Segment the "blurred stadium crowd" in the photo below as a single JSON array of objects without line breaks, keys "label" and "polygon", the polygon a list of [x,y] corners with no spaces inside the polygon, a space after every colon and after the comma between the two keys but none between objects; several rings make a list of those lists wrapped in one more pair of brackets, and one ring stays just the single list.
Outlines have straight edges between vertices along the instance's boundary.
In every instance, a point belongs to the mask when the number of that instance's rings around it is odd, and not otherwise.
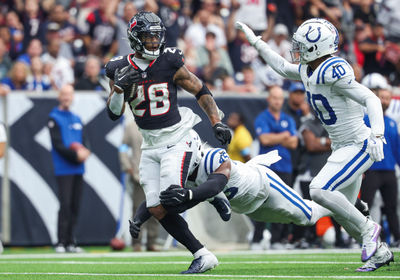
[{"label": "blurred stadium crowd", "polygon": [[287,90],[290,84],[272,71],[245,39],[243,34],[234,28],[235,19],[247,24],[267,41],[273,49],[290,61],[290,36],[303,21],[312,17],[323,17],[335,24],[341,35],[340,50],[338,55],[346,59],[353,65],[358,81],[367,74],[375,72],[383,74],[392,86],[398,86],[400,82],[400,9],[395,0],[233,0],[136,0],[132,1],[114,0],[15,0],[0,2],[0,94],[4,95],[13,90],[26,90],[40,92],[52,89],[56,90],[66,83],[75,85],[76,90],[103,90],[108,87],[105,79],[103,67],[113,56],[122,55],[131,52],[126,35],[126,24],[135,13],[142,10],[152,11],[159,15],[166,27],[167,47],[178,47],[184,51],[187,67],[205,81],[212,90],[240,93],[255,93],[266,92],[271,86],[278,85]]}]

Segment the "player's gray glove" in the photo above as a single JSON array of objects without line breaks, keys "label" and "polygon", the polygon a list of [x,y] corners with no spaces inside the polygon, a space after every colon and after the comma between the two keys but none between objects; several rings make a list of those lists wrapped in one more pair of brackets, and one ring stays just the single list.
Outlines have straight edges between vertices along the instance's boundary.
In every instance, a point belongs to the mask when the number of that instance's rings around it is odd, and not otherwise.
[{"label": "player's gray glove", "polygon": [[132,237],[132,238],[137,239],[139,236],[141,223],[140,223],[137,221],[133,220],[133,223],[130,219],[129,221],[129,231]]},{"label": "player's gray glove", "polygon": [[236,21],[235,25],[236,29],[240,30],[245,33],[247,39],[250,44],[254,46],[257,42],[257,41],[261,39],[261,36],[256,36],[252,30],[245,24],[239,21]]},{"label": "player's gray glove", "polygon": [[384,158],[383,144],[386,144],[386,141],[384,136],[382,135],[371,135],[368,142],[371,160],[378,162],[378,161],[382,161]]},{"label": "player's gray glove", "polygon": [[228,126],[222,123],[218,123],[213,126],[213,129],[215,136],[220,142],[223,145],[229,144],[231,141],[232,135],[230,130]]},{"label": "player's gray glove", "polygon": [[127,89],[133,84],[138,82],[140,79],[140,75],[137,70],[135,70],[131,65],[127,65],[129,66],[126,66],[121,69],[116,69],[114,75],[114,86],[121,90],[125,91]]},{"label": "player's gray glove", "polygon": [[178,185],[172,185],[169,187],[164,192],[163,190],[160,194],[160,203],[166,206],[175,206],[183,203],[192,199],[192,191],[188,189],[182,187]]}]

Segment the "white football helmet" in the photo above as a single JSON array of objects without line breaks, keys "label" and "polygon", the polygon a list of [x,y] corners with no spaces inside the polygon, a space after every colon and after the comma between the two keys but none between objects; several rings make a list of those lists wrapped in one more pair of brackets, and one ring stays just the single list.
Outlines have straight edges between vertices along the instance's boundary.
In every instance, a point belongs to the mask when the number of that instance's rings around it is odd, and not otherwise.
[{"label": "white football helmet", "polygon": [[314,18],[304,22],[293,35],[293,44],[291,53],[293,61],[305,64],[315,60],[326,55],[335,53],[338,50],[339,36],[338,32],[334,25],[324,19],[318,18]]},{"label": "white football helmet", "polygon": [[361,82],[363,85],[372,90],[381,89],[390,89],[390,87],[385,77],[378,73],[370,73],[363,78]]}]

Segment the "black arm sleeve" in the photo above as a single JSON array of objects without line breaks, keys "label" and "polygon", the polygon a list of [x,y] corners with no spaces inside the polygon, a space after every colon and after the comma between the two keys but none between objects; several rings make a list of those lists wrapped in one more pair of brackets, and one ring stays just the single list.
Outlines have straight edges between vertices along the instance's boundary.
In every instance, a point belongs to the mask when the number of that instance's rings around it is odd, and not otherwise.
[{"label": "black arm sleeve", "polygon": [[192,192],[193,195],[192,200],[197,201],[203,201],[209,198],[213,197],[223,190],[223,189],[226,185],[228,181],[228,178],[223,174],[217,173],[213,173],[208,176],[208,177],[207,181],[194,188],[191,188]]},{"label": "black arm sleeve", "polygon": [[133,221],[140,225],[141,225],[148,220],[152,216],[150,212],[148,210],[146,205],[146,201],[143,201],[137,209],[134,218],[133,216]]},{"label": "black arm sleeve", "polygon": [[175,206],[169,206],[163,205],[163,206],[168,212],[174,214],[181,213],[195,206],[201,202],[203,201],[201,201],[192,199],[192,200],[186,202]]},{"label": "black arm sleeve", "polygon": [[54,122],[54,125],[50,126],[49,127],[51,139],[52,144],[54,149],[63,157],[70,162],[78,164],[79,163],[78,158],[76,151],[72,150],[65,146],[62,140],[62,137],[60,128],[56,121],[54,119],[50,118],[50,122]]},{"label": "black arm sleeve", "polygon": [[83,126],[82,133],[82,142],[85,147],[90,150],[91,150],[90,142],[89,142],[87,129],[84,127]]}]

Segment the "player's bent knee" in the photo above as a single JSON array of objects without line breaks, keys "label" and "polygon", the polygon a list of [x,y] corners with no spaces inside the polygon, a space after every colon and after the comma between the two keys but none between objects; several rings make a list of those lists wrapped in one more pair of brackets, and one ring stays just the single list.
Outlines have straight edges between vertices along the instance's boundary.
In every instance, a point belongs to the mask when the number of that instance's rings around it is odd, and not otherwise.
[{"label": "player's bent knee", "polygon": [[320,204],[320,203],[324,201],[323,194],[324,190],[323,190],[319,188],[311,188],[311,185],[310,187],[310,195],[311,199]]},{"label": "player's bent knee", "polygon": [[156,205],[158,206],[148,208],[149,212],[158,220],[162,220],[167,213],[167,212],[162,205]]}]

